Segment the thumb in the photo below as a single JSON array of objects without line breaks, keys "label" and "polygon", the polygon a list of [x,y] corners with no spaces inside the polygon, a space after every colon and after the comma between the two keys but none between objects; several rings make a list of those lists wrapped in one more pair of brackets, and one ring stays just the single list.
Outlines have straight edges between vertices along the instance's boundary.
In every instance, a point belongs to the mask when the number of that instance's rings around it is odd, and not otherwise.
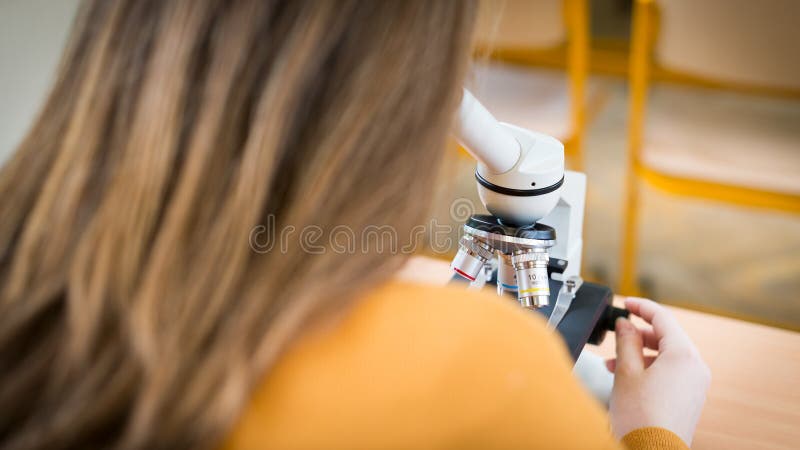
[{"label": "thumb", "polygon": [[644,369],[643,342],[641,333],[630,321],[624,318],[619,318],[616,322],[616,352],[617,354],[615,372],[618,375],[636,375],[641,373]]}]

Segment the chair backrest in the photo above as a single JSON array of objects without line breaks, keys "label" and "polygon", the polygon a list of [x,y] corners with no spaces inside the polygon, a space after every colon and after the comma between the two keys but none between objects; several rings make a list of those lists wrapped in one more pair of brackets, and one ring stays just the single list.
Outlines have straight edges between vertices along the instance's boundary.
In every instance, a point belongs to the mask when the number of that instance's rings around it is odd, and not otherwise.
[{"label": "chair backrest", "polygon": [[78,0],[2,0],[0,7],[0,166],[5,161],[25,134],[47,93],[51,82],[74,15],[77,10]]},{"label": "chair backrest", "polygon": [[564,0],[482,0],[480,6],[480,12],[476,32],[479,45],[492,49],[542,49],[556,46],[566,41],[566,27],[564,17]]},{"label": "chair backrest", "polygon": [[667,69],[706,79],[745,86],[800,90],[800,0],[662,0],[658,2],[660,14],[660,26],[655,49],[657,62]]}]

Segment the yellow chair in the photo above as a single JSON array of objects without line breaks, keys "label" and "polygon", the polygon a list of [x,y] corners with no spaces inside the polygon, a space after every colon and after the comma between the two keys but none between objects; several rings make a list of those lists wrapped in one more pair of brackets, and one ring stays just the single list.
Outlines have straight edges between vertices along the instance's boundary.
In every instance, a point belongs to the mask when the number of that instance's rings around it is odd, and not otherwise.
[{"label": "yellow chair", "polygon": [[[476,65],[474,92],[500,119],[552,135],[564,140],[566,153],[571,167],[580,170],[583,164],[582,145],[587,121],[586,88],[588,69],[589,41],[588,7],[587,0],[514,0],[500,1],[484,0],[481,5],[477,34],[478,54],[486,54],[495,61],[514,63],[517,65]],[[537,73],[537,79],[533,80],[521,65],[563,67],[566,61],[567,80],[566,87],[560,74]]]},{"label": "yellow chair", "polygon": [[[797,102],[800,96],[800,30],[795,23],[800,14],[800,3],[793,0],[768,0],[757,2],[746,0],[670,0],[657,4],[652,0],[635,0],[631,41],[628,158],[619,288],[622,294],[639,295],[636,281],[641,180],[673,194],[724,202],[745,207],[765,208],[800,214],[800,109]],[[694,96],[685,88],[677,87],[663,97],[659,111],[648,110],[649,118],[645,121],[649,84],[654,75],[660,80],[690,84],[707,91],[715,100],[702,108],[686,108],[686,99]],[[742,93],[764,99],[764,106],[755,111],[747,111],[748,100],[740,101]],[[716,136],[709,135],[709,130],[719,130]],[[650,127],[645,138],[645,124]],[[716,122],[720,127],[707,127]]]}]

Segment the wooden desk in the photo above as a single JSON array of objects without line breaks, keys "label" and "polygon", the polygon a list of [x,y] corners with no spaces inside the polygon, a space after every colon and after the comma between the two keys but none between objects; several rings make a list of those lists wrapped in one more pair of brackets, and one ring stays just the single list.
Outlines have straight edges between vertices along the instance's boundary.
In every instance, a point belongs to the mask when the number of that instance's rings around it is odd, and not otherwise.
[{"label": "wooden desk", "polygon": [[[670,307],[700,350],[712,371],[712,382],[707,402],[694,439],[693,449],[800,449],[800,333],[782,330],[674,307]],[[400,278],[435,284],[445,284],[452,276],[446,261],[423,257],[414,257],[400,274]],[[614,334],[610,332],[601,346],[587,348],[605,357],[614,356]],[[614,301],[622,303],[619,297]]]}]

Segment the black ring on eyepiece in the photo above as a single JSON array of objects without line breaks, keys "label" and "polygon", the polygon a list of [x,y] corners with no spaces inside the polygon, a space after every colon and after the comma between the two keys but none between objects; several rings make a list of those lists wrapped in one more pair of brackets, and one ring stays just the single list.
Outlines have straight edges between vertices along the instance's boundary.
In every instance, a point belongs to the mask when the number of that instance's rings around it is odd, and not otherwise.
[{"label": "black ring on eyepiece", "polygon": [[526,190],[509,188],[496,185],[483,178],[476,169],[475,175],[479,184],[492,191],[502,194],[514,196],[536,196],[550,193],[556,190],[562,186],[564,182],[564,175],[559,181],[552,185],[544,188]]}]

